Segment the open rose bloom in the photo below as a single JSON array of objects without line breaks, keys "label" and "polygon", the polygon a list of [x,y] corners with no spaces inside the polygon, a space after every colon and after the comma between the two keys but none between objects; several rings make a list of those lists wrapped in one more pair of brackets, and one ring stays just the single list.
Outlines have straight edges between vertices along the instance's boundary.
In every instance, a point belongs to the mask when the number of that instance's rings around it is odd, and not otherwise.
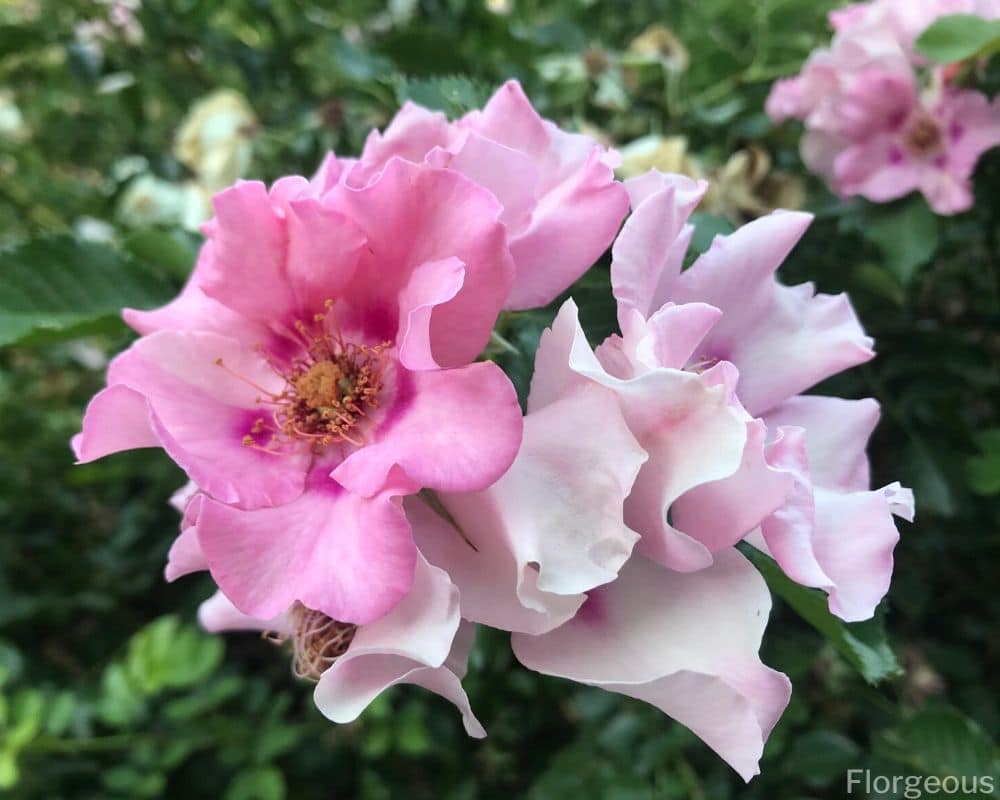
[{"label": "open rose bloom", "polygon": [[[765,741],[790,698],[790,681],[758,658],[771,601],[765,582],[736,546],[753,546],[771,556],[792,580],[827,593],[831,612],[848,621],[870,618],[889,587],[898,516],[912,517],[912,495],[898,484],[871,489],[865,449],[879,412],[876,402],[802,394],[824,378],[873,358],[872,346],[846,298],[780,284],[774,274],[810,224],[806,213],[776,212],[720,239],[682,272],[693,229],[687,220],[707,190],[705,182],[651,172],[622,184],[613,179],[614,155],[583,136],[566,133],[538,116],[516,83],[508,83],[482,109],[453,122],[417,106],[406,105],[384,132],[371,134],[359,160],[328,157],[315,177],[240,184],[217,195],[196,270],[177,300],[153,312],[125,311],[140,339],[110,364],[107,387],[91,401],[73,448],[82,462],[134,447],[163,447],[191,479],[173,500],[183,517],[165,572],[168,580],[206,569],[219,587],[199,613],[208,630],[256,630],[289,647],[295,674],[315,681],[315,703],[331,721],[350,722],[386,687],[410,682],[446,697],[458,707],[469,735],[485,736],[461,684],[477,623],[511,632],[514,653],[527,668],[642,699],[687,726],[748,780],[756,773]],[[545,305],[565,289],[609,247],[620,331],[593,350],[568,299],[539,344],[526,415],[501,368],[480,358],[500,310]]]},{"label": "open rose bloom", "polygon": [[992,0],[875,0],[850,6],[830,14],[835,35],[829,49],[814,51],[798,76],[776,82],[767,101],[767,112],[775,122],[794,117],[803,121],[807,130],[800,145],[804,161],[842,196],[860,196],[882,203],[919,190],[936,213],[948,215],[967,210],[972,204],[971,177],[981,154],[1000,143],[1000,102],[975,91],[954,86],[948,78],[954,72],[946,68],[930,68],[914,50],[915,38],[939,17],[954,14],[974,14],[990,20],[1000,18],[1000,5]]}]

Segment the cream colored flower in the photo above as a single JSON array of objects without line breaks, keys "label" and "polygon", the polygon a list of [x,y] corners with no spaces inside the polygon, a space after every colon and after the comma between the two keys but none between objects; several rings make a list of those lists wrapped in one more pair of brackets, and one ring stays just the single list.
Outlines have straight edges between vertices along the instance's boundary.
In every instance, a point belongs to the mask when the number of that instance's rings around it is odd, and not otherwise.
[{"label": "cream colored flower", "polygon": [[252,108],[242,94],[230,89],[220,89],[202,98],[193,105],[182,123],[175,140],[174,156],[192,170],[198,183],[211,194],[228,187],[247,173],[252,157],[252,136],[257,120]]},{"label": "cream colored flower", "polygon": [[677,173],[696,178],[702,177],[702,171],[698,164],[689,153],[687,139],[682,136],[670,136],[666,137],[651,133],[619,148],[621,163],[616,172],[623,179],[643,174],[653,168],[664,173]]},{"label": "cream colored flower", "polygon": [[30,135],[30,131],[19,108],[14,101],[12,94],[7,91],[0,91],[0,141],[4,140],[18,142],[26,140]]},{"label": "cream colored flower", "polygon": [[488,11],[494,14],[501,15],[510,14],[514,7],[514,0],[485,0],[485,5]]},{"label": "cream colored flower", "polygon": [[179,184],[168,182],[148,173],[136,177],[124,191],[117,208],[117,216],[123,225],[134,228],[142,228],[160,225],[167,226],[180,226],[195,231],[200,223],[211,217],[210,193],[194,182]]}]

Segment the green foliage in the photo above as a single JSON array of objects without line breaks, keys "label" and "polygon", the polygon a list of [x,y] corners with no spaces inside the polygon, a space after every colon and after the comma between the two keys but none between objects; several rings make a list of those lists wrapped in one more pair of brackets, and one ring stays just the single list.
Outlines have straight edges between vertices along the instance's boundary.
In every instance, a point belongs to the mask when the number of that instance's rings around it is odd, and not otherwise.
[{"label": "green foliage", "polygon": [[483,83],[475,81],[465,76],[446,76],[427,79],[400,79],[397,88],[397,98],[400,104],[406,101],[410,101],[428,108],[444,111],[453,119],[473,109],[480,108],[488,99],[494,88]]},{"label": "green foliage", "polygon": [[979,56],[989,55],[1000,50],[1000,20],[988,20],[972,14],[957,14],[943,17],[937,20],[925,31],[920,35],[916,43],[917,50],[931,60],[940,63],[952,63]]},{"label": "green foliage", "polygon": [[[882,757],[926,776],[969,776],[992,777],[995,788],[1000,786],[1000,753],[994,740],[981,726],[953,708],[938,707],[922,710],[882,733],[876,742],[875,751]],[[994,791],[987,796],[1000,797],[1000,792]]]},{"label": "green foliage", "polygon": [[126,256],[105,245],[78,241],[66,236],[34,239],[9,252],[0,253],[0,345],[35,343],[112,330],[122,307],[152,308],[168,300],[172,294],[169,284],[154,274],[144,270]]},{"label": "green foliage", "polygon": [[771,558],[748,545],[740,545],[744,552],[763,575],[772,593],[783,600],[842,654],[855,669],[872,685],[900,674],[900,667],[886,637],[882,622],[876,620],[860,623],[847,624],[829,612],[826,595],[821,592],[801,586],[788,578]]},{"label": "green foliage", "polygon": [[916,196],[878,212],[864,227],[864,235],[882,251],[885,265],[892,274],[904,287],[911,282],[918,268],[932,260],[938,245],[940,223],[922,197]]},{"label": "green foliage", "polygon": [[978,494],[987,495],[1000,494],[1000,428],[993,428],[976,434],[975,441],[980,453],[970,458],[967,465],[969,487]]}]

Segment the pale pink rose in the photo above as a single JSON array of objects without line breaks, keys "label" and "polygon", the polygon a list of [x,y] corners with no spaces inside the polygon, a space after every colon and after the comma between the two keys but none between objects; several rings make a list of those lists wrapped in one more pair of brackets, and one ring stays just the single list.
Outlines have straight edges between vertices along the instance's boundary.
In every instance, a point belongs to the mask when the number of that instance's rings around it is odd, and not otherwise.
[{"label": "pale pink rose", "polygon": [[[721,553],[708,568],[687,574],[666,570],[632,551],[638,535],[624,523],[624,503],[647,456],[630,431],[615,393],[595,384],[579,386],[526,415],[524,443],[511,469],[493,486],[479,493],[441,493],[442,515],[414,496],[406,505],[420,549],[430,562],[446,570],[459,589],[463,617],[514,632],[513,645],[518,658],[529,668],[646,700],[691,729],[748,780],[755,773],[765,739],[789,699],[790,685],[785,677],[761,664],[757,653],[771,603],[762,580],[742,556],[732,551]],[[539,369],[554,353],[547,347],[540,355]]]},{"label": "pale pink rose", "polygon": [[763,523],[760,536],[751,541],[772,555],[790,578],[804,585],[822,589],[829,594],[831,612],[850,622],[870,618],[889,588],[893,567],[893,550],[899,538],[893,516],[912,521],[914,513],[913,493],[896,482],[871,491],[866,446],[879,417],[878,403],[872,399],[854,400],[820,396],[798,396],[789,399],[764,415],[768,426],[794,426],[803,430],[808,454],[808,473],[799,476],[798,490],[806,495],[805,502],[788,504]]},{"label": "pale pink rose", "polygon": [[[704,188],[683,177],[651,174],[627,183],[635,207],[613,249],[612,280],[624,336],[617,348],[623,354],[647,352],[686,369],[702,371],[703,380],[715,375],[732,388],[731,402],[742,410],[747,432],[742,466],[731,477],[691,488],[670,507],[672,524],[714,554],[760,527],[753,540],[769,551],[793,580],[828,591],[832,612],[851,620],[870,617],[888,588],[892,567],[892,550],[898,538],[892,515],[912,518],[912,494],[895,484],[869,492],[865,446],[878,415],[874,402],[798,396],[821,380],[873,357],[872,342],[864,333],[846,296],[817,295],[810,283],[788,288],[775,280],[775,272],[808,227],[810,215],[779,211],[754,221],[729,236],[721,237],[685,271],[680,271],[690,236],[686,220]],[[827,462],[838,457],[852,466],[848,479],[846,466],[831,478]],[[628,345],[634,331],[643,333],[651,344]],[[714,316],[686,311],[706,306],[714,310]],[[699,325],[678,326],[682,313]],[[845,533],[837,519],[852,519],[853,525]],[[828,408],[829,414],[807,414],[805,409]],[[642,327],[644,318],[658,303],[663,304]],[[677,569],[679,563],[655,559]]]},{"label": "pale pink rose", "polygon": [[511,464],[520,442],[521,417],[513,387],[500,369],[490,362],[472,363],[485,344],[511,284],[513,269],[495,197],[456,172],[393,159],[373,182],[358,190],[339,183],[322,193],[299,177],[280,180],[269,193],[261,183],[242,183],[219,194],[195,274],[179,299],[158,311],[125,315],[143,336],[109,366],[108,387],[91,401],[74,447],[80,462],[134,447],[163,446],[204,493],[188,504],[188,539],[195,535],[216,582],[242,612],[266,620],[297,602],[346,623],[369,623],[389,610],[409,590],[416,553],[399,497],[420,490],[474,491],[493,483]]},{"label": "pale pink rose", "polygon": [[853,141],[835,157],[833,168],[837,191],[846,196],[861,195],[877,202],[892,200],[916,190],[922,192],[933,210],[940,214],[953,214],[969,209],[973,202],[971,176],[982,153],[1000,143],[1000,99],[989,100],[979,92],[945,89],[931,94],[913,107],[896,128]]},{"label": "pale pink rose", "polygon": [[317,681],[313,696],[317,708],[330,720],[339,723],[353,722],[385,689],[398,684],[418,685],[450,700],[460,710],[467,734],[480,739],[487,735],[472,711],[461,681],[466,673],[468,654],[474,640],[474,626],[460,619],[458,591],[444,572],[418,556],[410,591],[387,615],[367,625],[347,625],[298,604],[266,621],[242,614],[220,591],[200,606],[199,617],[204,627],[211,632],[248,630],[268,632],[270,639],[292,644],[295,673],[305,678]]},{"label": "pale pink rose", "polygon": [[491,191],[503,207],[500,219],[507,229],[516,275],[505,305],[510,310],[545,306],[567,288],[599,258],[611,243],[629,207],[626,192],[613,176],[618,157],[587,135],[566,132],[538,115],[517,81],[507,81],[480,111],[474,111],[451,123],[444,115],[407,102],[383,132],[372,131],[357,162],[336,168],[336,178],[361,187],[378,175],[392,157],[401,157],[414,162],[426,162],[458,171]]},{"label": "pale pink rose", "polygon": [[420,550],[430,562],[444,568],[461,591],[463,617],[501,629],[542,633],[570,619],[585,599],[585,591],[613,580],[630,555],[639,536],[625,525],[623,505],[647,456],[627,427],[614,395],[595,386],[586,386],[526,416],[524,442],[510,470],[490,488],[474,493],[441,493],[438,498],[447,511],[448,520],[417,497],[407,498],[406,509]]},{"label": "pale pink rose", "polygon": [[790,700],[791,684],[785,675],[762,664],[758,652],[772,602],[763,579],[737,551],[721,552],[710,567],[694,573],[673,572],[637,555],[624,567],[616,581],[592,591],[574,619],[544,635],[514,633],[511,644],[520,663],[535,671],[584,683],[648,702],[691,729],[747,782],[757,773],[765,741]]}]

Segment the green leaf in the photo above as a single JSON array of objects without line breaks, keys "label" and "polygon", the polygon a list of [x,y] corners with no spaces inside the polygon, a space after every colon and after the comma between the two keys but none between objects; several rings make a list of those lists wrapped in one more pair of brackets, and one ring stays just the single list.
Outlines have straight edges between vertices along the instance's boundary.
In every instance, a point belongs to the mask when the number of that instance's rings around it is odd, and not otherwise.
[{"label": "green leaf", "polygon": [[818,788],[825,786],[842,777],[850,767],[857,764],[861,753],[859,746],[838,732],[830,730],[813,730],[795,738],[784,760],[789,773],[802,779],[807,785]]},{"label": "green leaf", "polygon": [[19,770],[17,762],[17,754],[13,750],[0,750],[0,789],[11,789],[18,783],[19,777]]},{"label": "green leaf", "polygon": [[951,63],[982,55],[986,55],[1000,50],[1000,20],[987,20],[979,16],[968,14],[959,14],[941,17],[919,36],[916,43],[916,50],[933,61],[940,63]]},{"label": "green leaf", "polygon": [[125,727],[142,718],[146,711],[145,702],[138,688],[130,681],[125,669],[120,663],[114,662],[106,668],[102,676],[102,689],[97,708],[100,718],[107,724],[114,727]]},{"label": "green leaf", "polygon": [[921,509],[947,517],[953,516],[957,513],[959,505],[949,480],[950,471],[947,465],[947,461],[942,458],[942,448],[936,448],[922,440],[914,439],[907,444],[904,450],[901,480],[905,480],[907,485],[911,486],[919,500]]},{"label": "green leaf", "polygon": [[107,769],[101,774],[102,781],[107,788],[133,798],[152,798],[161,796],[166,783],[165,775],[155,771],[142,770],[130,765],[118,765]]},{"label": "green leaf", "polygon": [[881,250],[889,271],[905,286],[912,280],[918,268],[931,260],[937,248],[939,239],[939,221],[922,197],[914,197],[902,204],[890,208],[863,227],[864,235]]},{"label": "green leaf", "polygon": [[283,800],[286,796],[286,787],[283,773],[276,767],[268,765],[254,768],[240,773],[230,784],[224,796],[224,800]]},{"label": "green leaf", "polygon": [[338,36],[333,42],[333,54],[338,66],[345,76],[352,80],[359,82],[372,81],[387,76],[392,69],[393,65],[391,61],[383,56],[371,53],[357,44],[351,42],[342,36]]},{"label": "green leaf", "polygon": [[15,249],[0,253],[0,345],[25,344],[71,337],[115,328],[122,307],[152,308],[172,297],[173,289],[164,279],[140,267],[129,257],[106,245],[92,242],[78,242],[68,235],[31,239]]},{"label": "green leaf", "polygon": [[820,591],[801,586],[786,576],[774,560],[754,548],[744,544],[740,548],[763,575],[771,592],[780,597],[802,618],[825,637],[865,679],[869,684],[875,684],[885,679],[900,674],[900,667],[887,639],[881,622],[875,619],[859,623],[847,624],[829,612],[826,594]]},{"label": "green leaf", "polygon": [[[950,706],[926,709],[886,731],[876,740],[875,749],[878,755],[926,775],[942,777],[955,776],[993,777],[995,786],[999,786],[1000,760],[996,746],[989,734],[973,720]],[[984,794],[981,796],[996,796],[996,793]]]},{"label": "green leaf", "polygon": [[969,487],[978,494],[990,496],[1000,494],[1000,428],[993,428],[978,433],[975,437],[976,446],[980,451],[980,455],[971,457],[967,463],[967,475]]},{"label": "green leaf", "polygon": [[192,626],[182,625],[176,616],[168,616],[157,619],[130,639],[126,667],[130,680],[147,694],[153,695],[169,688],[182,688],[202,683],[218,667],[223,655],[223,644],[219,638],[203,634]]},{"label": "green leaf", "polygon": [[77,698],[70,690],[63,690],[57,694],[48,706],[46,712],[45,729],[48,734],[55,736],[60,736],[68,730],[79,703]]},{"label": "green leaf", "polygon": [[130,234],[123,242],[123,246],[138,259],[160,269],[163,273],[184,281],[191,274],[200,243],[200,238],[195,235],[179,229],[170,229],[150,228]]},{"label": "green leaf", "polygon": [[695,212],[690,219],[695,228],[692,238],[691,247],[689,258],[707,251],[710,247],[716,236],[723,236],[731,234],[734,230],[732,223],[724,217],[706,212]]},{"label": "green leaf", "polygon": [[490,94],[490,89],[486,85],[465,76],[455,75],[429,78],[402,78],[397,85],[397,99],[401,104],[408,100],[430,109],[443,111],[451,117],[456,117],[484,105]]}]

